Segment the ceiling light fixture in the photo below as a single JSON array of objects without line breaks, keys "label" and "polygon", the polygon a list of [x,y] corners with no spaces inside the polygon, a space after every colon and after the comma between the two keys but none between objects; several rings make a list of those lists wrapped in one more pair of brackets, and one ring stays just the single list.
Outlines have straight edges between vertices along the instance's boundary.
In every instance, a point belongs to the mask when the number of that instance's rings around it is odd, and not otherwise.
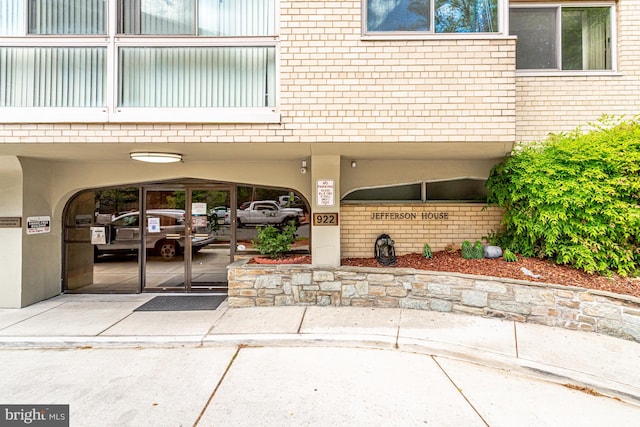
[{"label": "ceiling light fixture", "polygon": [[356,168],[357,166],[357,165],[356,161],[352,161],[351,164],[351,168]]},{"label": "ceiling light fixture", "polygon": [[181,154],[171,153],[149,152],[130,152],[130,158],[134,160],[152,163],[166,163],[181,162],[183,159]]}]

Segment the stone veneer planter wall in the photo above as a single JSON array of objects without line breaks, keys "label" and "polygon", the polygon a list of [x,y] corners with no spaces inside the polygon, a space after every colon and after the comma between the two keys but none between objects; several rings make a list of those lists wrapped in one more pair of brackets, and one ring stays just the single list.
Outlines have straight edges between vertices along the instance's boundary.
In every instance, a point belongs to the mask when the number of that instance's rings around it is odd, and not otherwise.
[{"label": "stone veneer planter wall", "polygon": [[575,330],[591,331],[640,342],[640,299],[632,297],[574,287],[535,283],[511,279],[451,273],[434,272],[400,268],[326,267],[311,265],[270,265],[248,264],[248,260],[242,260],[229,265],[229,307],[310,305],[402,308],[461,313],[555,326]]}]

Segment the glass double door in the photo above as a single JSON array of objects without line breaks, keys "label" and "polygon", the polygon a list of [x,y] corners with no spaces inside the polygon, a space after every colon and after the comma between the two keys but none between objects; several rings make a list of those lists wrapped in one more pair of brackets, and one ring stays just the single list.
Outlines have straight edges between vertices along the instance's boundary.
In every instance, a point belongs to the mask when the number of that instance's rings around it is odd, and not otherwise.
[{"label": "glass double door", "polygon": [[154,188],[143,190],[144,208],[140,230],[142,234],[143,256],[141,260],[142,283],[143,291],[153,292],[168,291],[187,291],[198,290],[227,292],[227,266],[231,261],[232,235],[230,231],[229,216],[233,194],[232,188]]}]

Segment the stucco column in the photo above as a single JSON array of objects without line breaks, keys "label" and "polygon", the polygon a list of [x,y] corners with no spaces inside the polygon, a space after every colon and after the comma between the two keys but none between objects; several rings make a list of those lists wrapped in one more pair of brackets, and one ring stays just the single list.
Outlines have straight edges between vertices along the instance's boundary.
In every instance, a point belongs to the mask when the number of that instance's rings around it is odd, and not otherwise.
[{"label": "stucco column", "polygon": [[[311,199],[313,216],[325,213],[334,213],[339,215],[340,207],[340,155],[313,155],[310,162],[311,188],[312,195]],[[312,216],[311,220],[312,234],[312,262],[317,265],[339,266],[341,257],[340,244],[340,228],[338,219],[338,224],[314,225],[315,221]],[[319,201],[319,186],[322,196]]]},{"label": "stucco column", "polygon": [[[0,197],[0,218],[19,218],[21,227],[5,226],[0,228],[0,284],[0,308],[20,308],[56,295],[60,293],[61,245],[60,219],[52,216],[51,197],[52,176],[50,163],[45,161],[7,156],[0,156]],[[27,234],[27,218],[44,216],[50,218],[50,231],[34,234]]]},{"label": "stucco column", "polygon": [[22,218],[22,170],[18,158],[14,156],[0,156],[0,205],[0,217],[4,223],[0,230],[0,269],[0,308],[21,308],[22,284],[22,242],[23,234],[22,227],[16,227],[9,223],[10,218]]}]

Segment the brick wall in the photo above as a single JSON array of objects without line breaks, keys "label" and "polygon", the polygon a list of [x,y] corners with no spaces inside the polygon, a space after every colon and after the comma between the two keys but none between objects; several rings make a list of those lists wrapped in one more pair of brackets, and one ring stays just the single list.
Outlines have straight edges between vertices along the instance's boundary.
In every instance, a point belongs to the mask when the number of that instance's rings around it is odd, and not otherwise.
[{"label": "brick wall", "polygon": [[101,143],[278,142],[425,142],[437,141],[488,142],[513,142],[515,133],[515,39],[455,40],[448,39],[410,40],[363,40],[361,34],[361,1],[334,2],[285,0],[280,2],[279,75],[281,124],[186,124],[108,124],[0,125],[0,143]]},{"label": "brick wall", "polygon": [[604,114],[619,116],[625,115],[629,117],[636,115],[640,112],[640,29],[640,0],[619,0],[617,4],[617,43],[617,72],[609,75],[579,75],[567,73],[561,76],[516,76],[516,141],[530,141],[544,138],[548,133],[572,130],[577,127],[596,120]]},{"label": "brick wall", "polygon": [[283,125],[304,142],[322,140],[334,142],[401,141],[513,141],[515,104],[515,39],[469,40],[362,40],[361,13],[362,2],[282,1],[281,6],[281,84]]},{"label": "brick wall", "polygon": [[502,217],[502,211],[492,206],[484,210],[484,204],[387,204],[379,205],[357,204],[342,204],[340,210],[340,216],[342,257],[372,257],[375,238],[382,233],[389,234],[394,241],[397,255],[415,252],[421,253],[425,243],[429,244],[432,250],[441,250],[451,243],[459,245],[466,240],[473,242],[499,228]]},{"label": "brick wall", "polygon": [[424,40],[368,40],[361,37],[361,1],[345,1],[337,2],[284,0],[280,2],[279,70],[279,91],[282,122],[277,124],[84,124],[0,125],[0,143],[140,143],[319,142],[510,142],[537,139],[551,132],[570,129],[597,118],[602,114],[635,115],[640,109],[640,0],[619,0],[617,7],[617,73],[609,75],[518,76],[515,71],[516,40],[512,38],[461,39],[431,38]]},{"label": "brick wall", "polygon": [[361,40],[360,2],[336,2],[331,9],[321,9],[321,13],[330,13],[319,18],[312,8],[320,2],[292,2],[283,4],[286,22],[282,29],[281,60],[281,84],[283,125],[306,142],[320,140],[335,142],[359,141],[407,142],[448,141],[513,141],[515,108],[515,41],[511,39],[491,40],[387,40],[383,41]]}]

